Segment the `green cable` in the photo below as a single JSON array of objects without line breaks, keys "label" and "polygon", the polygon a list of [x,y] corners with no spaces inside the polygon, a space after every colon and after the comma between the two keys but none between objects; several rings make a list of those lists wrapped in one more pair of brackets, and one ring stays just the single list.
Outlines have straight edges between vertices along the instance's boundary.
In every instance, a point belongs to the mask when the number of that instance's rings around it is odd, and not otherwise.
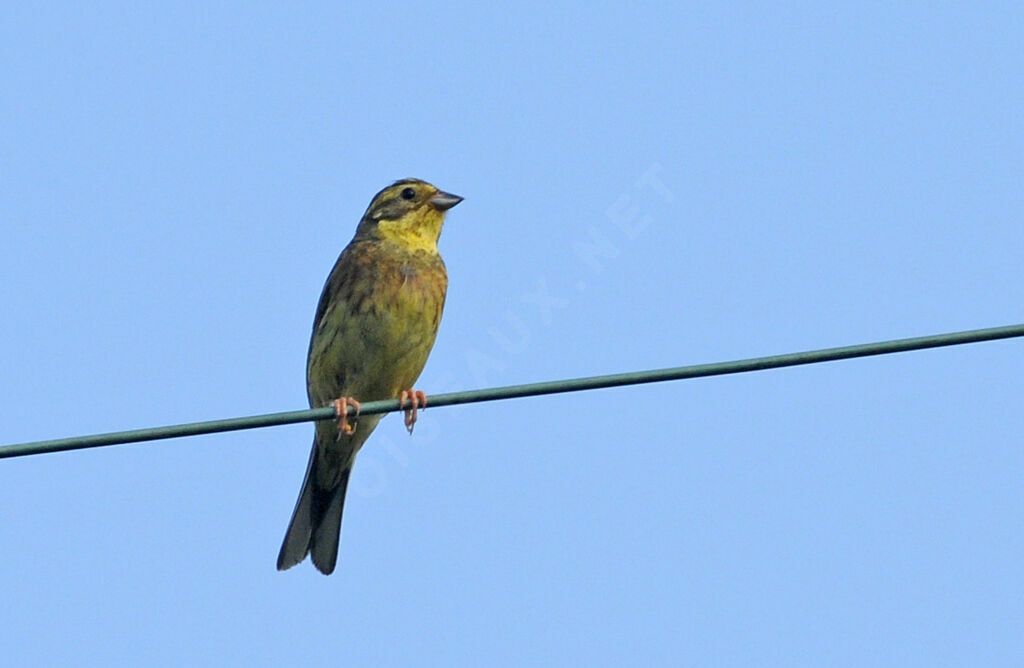
[{"label": "green cable", "polygon": [[[987,341],[1024,336],[1024,324],[927,336],[716,363],[500,387],[433,395],[429,395],[429,406],[433,408],[454,405],[595,389],[746,372]],[[0,459],[4,458],[197,435],[336,418],[333,407],[319,408],[159,427],[0,446]],[[362,403],[360,414],[381,414],[400,410],[398,399]]]}]

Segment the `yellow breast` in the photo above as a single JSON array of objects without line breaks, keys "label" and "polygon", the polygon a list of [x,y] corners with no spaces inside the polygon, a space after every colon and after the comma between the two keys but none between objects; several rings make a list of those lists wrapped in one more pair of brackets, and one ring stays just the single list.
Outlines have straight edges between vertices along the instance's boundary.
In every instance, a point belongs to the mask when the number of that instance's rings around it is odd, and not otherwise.
[{"label": "yellow breast", "polygon": [[310,399],[313,405],[323,405],[340,396],[353,396],[362,401],[396,397],[401,390],[410,389],[422,370],[435,339],[445,300],[447,278],[443,263],[436,250],[411,249],[384,241],[353,244],[343,253],[325,288],[326,303],[314,329],[307,368]]}]

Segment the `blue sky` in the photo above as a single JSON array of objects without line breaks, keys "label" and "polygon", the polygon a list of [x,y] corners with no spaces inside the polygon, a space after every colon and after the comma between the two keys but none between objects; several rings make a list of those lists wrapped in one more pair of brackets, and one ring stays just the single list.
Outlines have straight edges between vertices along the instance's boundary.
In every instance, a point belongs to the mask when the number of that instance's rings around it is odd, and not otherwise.
[{"label": "blue sky", "polygon": [[[0,272],[0,443],[302,408],[308,333],[322,283],[374,192],[394,179],[417,175],[467,199],[451,212],[441,243],[451,282],[439,339],[419,385],[427,393],[748,357],[1024,321],[1024,124],[1024,12],[1014,3],[686,4],[674,7],[552,3],[500,8],[392,3],[372,10],[313,3],[279,8],[205,4],[7,5],[0,17],[0,207],[5,250]],[[426,411],[410,439],[395,415],[385,420],[359,456],[347,502],[338,571],[326,579],[307,564],[279,574],[273,564],[305,470],[310,424],[0,461],[0,646],[17,665],[451,664],[744,665],[1011,665],[1024,658],[1024,433],[1022,343],[1008,341],[743,375]]]}]

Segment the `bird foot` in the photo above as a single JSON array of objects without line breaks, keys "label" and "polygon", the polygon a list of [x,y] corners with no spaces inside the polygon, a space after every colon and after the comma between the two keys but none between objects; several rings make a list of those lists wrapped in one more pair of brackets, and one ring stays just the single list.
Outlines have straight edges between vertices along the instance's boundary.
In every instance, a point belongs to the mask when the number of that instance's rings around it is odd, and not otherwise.
[{"label": "bird foot", "polygon": [[[406,427],[409,433],[413,433],[414,426],[417,420],[417,411],[421,408],[425,409],[427,405],[427,398],[424,392],[410,389],[402,391],[399,398],[399,406],[404,409],[405,416],[404,421]],[[406,407],[407,400],[410,405]]]},{"label": "bird foot", "polygon": [[[351,397],[342,397],[332,402],[334,407],[339,434],[351,435],[355,431],[357,424],[357,420],[360,410],[360,403]],[[354,407],[355,411],[351,422],[349,421],[348,406]]]}]

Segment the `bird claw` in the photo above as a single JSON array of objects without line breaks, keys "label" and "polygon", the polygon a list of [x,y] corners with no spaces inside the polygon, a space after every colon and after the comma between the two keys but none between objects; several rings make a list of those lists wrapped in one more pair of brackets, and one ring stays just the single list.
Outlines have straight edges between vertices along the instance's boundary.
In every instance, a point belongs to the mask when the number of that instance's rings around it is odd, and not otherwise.
[{"label": "bird claw", "polygon": [[[403,408],[405,414],[404,423],[408,432],[412,434],[417,418],[417,412],[420,408],[425,409],[427,405],[427,398],[424,392],[410,389],[402,391],[399,398],[399,406]],[[411,406],[405,407],[407,400]]]},{"label": "bird claw", "polygon": [[[342,397],[333,401],[339,434],[350,435],[354,432],[357,426],[358,416],[361,408],[360,403],[351,397]],[[348,409],[349,406],[353,407],[355,411],[351,422],[349,422]]]}]

